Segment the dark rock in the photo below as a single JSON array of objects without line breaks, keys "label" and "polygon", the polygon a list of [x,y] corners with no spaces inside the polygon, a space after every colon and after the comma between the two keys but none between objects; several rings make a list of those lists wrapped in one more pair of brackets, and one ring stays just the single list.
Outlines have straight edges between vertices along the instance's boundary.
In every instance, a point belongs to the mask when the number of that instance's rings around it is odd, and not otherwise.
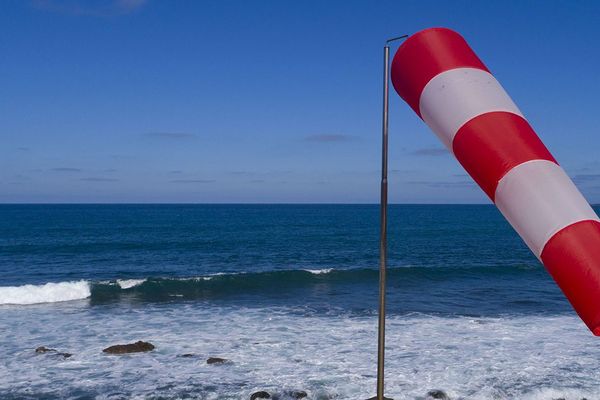
[{"label": "dark rock", "polygon": [[49,348],[44,347],[46,346],[41,346],[37,348],[36,347],[35,352],[39,354],[51,353],[52,356],[59,356],[64,358],[68,358],[72,356],[72,354],[63,352],[59,352],[55,349]]},{"label": "dark rock", "polygon": [[250,396],[250,400],[263,399],[270,399],[271,397],[271,396],[268,392],[264,391],[259,391],[254,393]]},{"label": "dark rock", "polygon": [[427,396],[433,399],[450,400],[450,399],[446,393],[444,391],[440,390],[430,390],[427,394]]},{"label": "dark rock", "polygon": [[178,357],[183,358],[194,358],[199,357],[198,355],[190,353],[184,353],[186,354],[178,355]]},{"label": "dark rock", "polygon": [[110,354],[126,354],[131,353],[152,351],[156,347],[149,342],[139,341],[134,343],[122,345],[116,345],[103,349],[103,352]]},{"label": "dark rock", "polygon": [[206,360],[207,365],[208,364],[221,364],[229,362],[229,360],[217,357],[211,357]]},{"label": "dark rock", "polygon": [[35,349],[36,354],[37,353],[43,353],[52,352],[56,352],[57,350],[49,348],[46,348],[45,346],[41,346]]},{"label": "dark rock", "polygon": [[293,390],[295,391],[286,391],[285,394],[286,396],[291,398],[294,399],[301,399],[307,397],[307,393],[304,391],[299,391]]}]

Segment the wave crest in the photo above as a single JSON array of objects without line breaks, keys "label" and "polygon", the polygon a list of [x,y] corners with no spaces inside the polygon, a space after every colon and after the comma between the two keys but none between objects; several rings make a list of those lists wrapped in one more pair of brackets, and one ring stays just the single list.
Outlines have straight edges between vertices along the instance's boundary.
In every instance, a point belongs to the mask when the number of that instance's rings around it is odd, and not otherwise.
[{"label": "wave crest", "polygon": [[[84,281],[53,283],[42,285],[27,285],[15,287],[0,287],[0,305],[7,304],[23,305],[41,303],[49,303],[89,298],[92,305],[123,300],[140,302],[171,301],[175,299],[192,300],[216,300],[229,297],[252,296],[257,295],[280,299],[287,297],[304,296],[308,290],[315,290],[319,293],[336,287],[343,291],[352,286],[355,291],[358,284],[370,288],[376,288],[379,277],[378,269],[327,269],[284,270],[256,272],[220,273],[195,277],[135,277],[93,282]],[[499,267],[431,268],[423,267],[397,267],[388,269],[388,280],[391,287],[418,288],[434,285],[440,282],[455,282],[470,281],[473,286],[501,278],[505,279],[511,275],[519,281],[534,279],[537,283],[544,274],[542,268],[525,268],[516,266],[511,268]],[[489,296],[485,290],[480,293],[473,293],[473,296]]]},{"label": "wave crest", "polygon": [[0,287],[0,305],[25,305],[68,301],[84,299],[91,296],[91,291],[90,284],[86,281],[83,280],[79,281],[52,283],[48,283],[41,285],[31,285]]},{"label": "wave crest", "polygon": [[117,285],[119,285],[121,289],[129,289],[139,285],[146,281],[146,279],[117,279]]},{"label": "wave crest", "polygon": [[305,269],[304,271],[314,274],[318,275],[321,274],[326,274],[331,272],[332,270],[333,272],[333,268],[327,268],[323,269],[315,269],[317,270],[309,269]]}]

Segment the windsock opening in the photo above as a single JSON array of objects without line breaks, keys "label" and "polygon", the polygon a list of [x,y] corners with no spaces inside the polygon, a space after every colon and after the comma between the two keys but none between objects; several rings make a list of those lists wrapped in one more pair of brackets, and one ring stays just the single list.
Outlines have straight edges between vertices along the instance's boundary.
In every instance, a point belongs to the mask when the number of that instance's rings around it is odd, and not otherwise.
[{"label": "windsock opening", "polygon": [[449,29],[440,27],[426,29],[411,35],[399,47],[392,61],[391,74],[393,86],[398,93],[412,108],[420,117],[419,99],[424,87],[433,77],[446,70],[462,67],[470,67],[489,71],[486,67],[471,49],[461,35]]}]

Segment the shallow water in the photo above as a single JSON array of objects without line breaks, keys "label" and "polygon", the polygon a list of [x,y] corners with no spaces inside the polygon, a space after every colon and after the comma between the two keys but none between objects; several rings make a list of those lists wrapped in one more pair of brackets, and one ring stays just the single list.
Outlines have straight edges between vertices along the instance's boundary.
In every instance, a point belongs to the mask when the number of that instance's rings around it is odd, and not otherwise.
[{"label": "shallow water", "polygon": [[[301,315],[301,310],[203,306],[197,303],[147,305],[140,307],[103,306],[91,309],[83,301],[56,309],[56,305],[29,306],[26,313],[17,308],[3,309],[3,317],[15,325],[4,338],[1,350],[7,357],[0,367],[0,394],[2,398],[99,398],[169,398],[234,399],[247,398],[255,391],[306,390],[311,399],[342,398],[366,398],[373,393],[376,344],[376,317]],[[423,399],[429,389],[442,389],[455,399],[548,399],[560,396],[571,398],[598,398],[600,394],[600,346],[575,316],[450,317],[411,314],[391,317],[388,322],[387,393],[396,399]],[[118,356],[102,354],[102,348],[111,344],[140,340],[148,340],[158,347],[152,353]],[[41,344],[74,353],[65,361],[49,354],[35,354],[32,350]],[[209,365],[204,361],[211,356],[228,358],[231,364]],[[177,357],[187,353],[198,355],[192,358]]]}]

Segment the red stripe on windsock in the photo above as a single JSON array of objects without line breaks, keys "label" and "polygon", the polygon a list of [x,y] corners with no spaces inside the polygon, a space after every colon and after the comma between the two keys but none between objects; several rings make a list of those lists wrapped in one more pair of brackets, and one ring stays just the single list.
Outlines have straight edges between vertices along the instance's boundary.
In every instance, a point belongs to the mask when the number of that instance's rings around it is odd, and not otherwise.
[{"label": "red stripe on windsock", "polygon": [[596,336],[600,336],[600,283],[600,221],[581,221],[564,228],[553,236],[544,247],[541,258],[548,271],[565,294],[581,318]]},{"label": "red stripe on windsock", "polygon": [[596,214],[523,117],[517,107],[460,35],[447,29],[435,28],[422,31],[412,36],[399,48],[392,63],[391,78],[397,92],[431,128],[447,147],[451,149],[462,165],[495,203],[506,218],[537,257],[539,257],[587,326],[600,337],[600,221]]},{"label": "red stripe on windsock", "polygon": [[419,101],[422,90],[431,79],[440,73],[456,68],[465,67],[478,68],[489,72],[485,66],[469,46],[461,35],[451,30],[444,28],[430,28],[411,35],[399,48],[393,59],[391,68],[392,82],[395,89],[399,94],[412,108],[420,117]]},{"label": "red stripe on windsock", "polygon": [[514,167],[528,161],[540,159],[556,162],[554,158],[525,119],[515,114],[508,112],[490,112],[478,116],[470,120],[459,129],[453,140],[453,151],[459,162],[490,198],[494,201],[496,188],[501,178]]}]

